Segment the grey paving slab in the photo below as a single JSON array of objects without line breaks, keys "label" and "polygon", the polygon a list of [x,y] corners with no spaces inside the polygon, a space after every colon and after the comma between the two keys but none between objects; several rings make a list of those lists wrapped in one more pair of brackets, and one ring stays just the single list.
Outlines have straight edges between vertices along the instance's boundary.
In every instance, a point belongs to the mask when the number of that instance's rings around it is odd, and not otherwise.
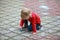
[{"label": "grey paving slab", "polygon": [[14,39],[10,38],[12,39],[7,39],[10,40],[16,40]]},{"label": "grey paving slab", "polygon": [[0,35],[0,40],[8,40],[10,38],[5,36],[3,36],[5,35]]},{"label": "grey paving slab", "polygon": [[20,25],[18,25],[20,24],[16,25],[13,27],[18,27],[18,29]]},{"label": "grey paving slab", "polygon": [[59,27],[60,29],[60,25],[56,25]]},{"label": "grey paving slab", "polygon": [[0,17],[0,22],[4,21],[6,19],[4,19]]},{"label": "grey paving slab", "polygon": [[60,16],[53,17],[57,20],[58,19],[60,19]]},{"label": "grey paving slab", "polygon": [[53,18],[49,16],[45,16],[41,18],[47,20],[48,18],[48,20]]},{"label": "grey paving slab", "polygon": [[60,30],[58,26],[55,27],[51,29],[53,29],[58,31],[59,30]]},{"label": "grey paving slab", "polygon": [[[29,38],[29,39],[33,40],[37,40],[42,37],[35,35],[31,35]],[[27,39],[27,38],[26,37],[26,39]]]},{"label": "grey paving slab", "polygon": [[43,25],[44,25],[48,24],[45,22],[40,23]]},{"label": "grey paving slab", "polygon": [[30,38],[29,38],[25,38],[22,40],[34,40]]},{"label": "grey paving slab", "polygon": [[18,35],[18,34],[12,32],[8,32],[10,33],[3,34],[9,37],[12,37]]},{"label": "grey paving slab", "polygon": [[29,36],[33,33],[29,32],[25,32],[22,34],[20,34],[28,37],[31,37]]},{"label": "grey paving slab", "polygon": [[14,26],[18,25],[18,23],[12,22],[11,21],[10,26]]},{"label": "grey paving slab", "polygon": [[41,32],[37,34],[39,37],[46,36],[50,34],[46,32],[45,32]]},{"label": "grey paving slab", "polygon": [[9,24],[11,21],[7,20],[5,20],[1,23],[5,24]]},{"label": "grey paving slab", "polygon": [[55,22],[51,22],[53,23],[49,23],[52,25],[59,25]]},{"label": "grey paving slab", "polygon": [[5,25],[7,24],[0,26],[1,27],[5,29],[7,29],[11,27],[10,25]]},{"label": "grey paving slab", "polygon": [[52,34],[56,33],[57,31],[58,30],[49,29],[44,32],[46,32]]},{"label": "grey paving slab", "polygon": [[44,26],[44,27],[49,28],[54,28],[56,26],[51,24],[47,24],[45,25]]},{"label": "grey paving slab", "polygon": [[2,29],[4,30],[0,30],[0,33],[3,34],[10,33],[11,31],[6,30]]},{"label": "grey paving slab", "polygon": [[4,16],[3,19],[12,19],[12,17],[10,16]]},{"label": "grey paving slab", "polygon": [[19,29],[15,27],[10,27],[5,30],[13,31]]},{"label": "grey paving slab", "polygon": [[26,31],[22,31],[22,33],[19,28],[13,31],[14,32],[18,34],[22,34]]},{"label": "grey paving slab", "polygon": [[12,37],[13,38],[8,40],[21,40],[25,38],[27,37],[25,37],[20,35],[16,35],[18,36]]},{"label": "grey paving slab", "polygon": [[60,36],[60,32],[57,32],[52,35],[55,35]]},{"label": "grey paving slab", "polygon": [[60,25],[60,20],[57,21],[56,19],[57,26],[58,25]]}]

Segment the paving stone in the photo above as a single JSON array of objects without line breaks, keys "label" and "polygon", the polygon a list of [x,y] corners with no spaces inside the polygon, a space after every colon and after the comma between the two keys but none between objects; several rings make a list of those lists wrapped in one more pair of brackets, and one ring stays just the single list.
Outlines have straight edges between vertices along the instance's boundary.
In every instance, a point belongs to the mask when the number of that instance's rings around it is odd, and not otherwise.
[{"label": "paving stone", "polygon": [[49,16],[48,16],[42,17],[44,19],[46,17],[47,19],[51,19],[53,17]]},{"label": "paving stone", "polygon": [[30,38],[23,38],[25,39],[21,39],[24,40],[34,40]]},{"label": "paving stone", "polygon": [[0,40],[8,40],[10,38],[5,36],[3,36],[5,35],[0,35]]},{"label": "paving stone", "polygon": [[11,37],[18,35],[18,34],[11,32],[7,33],[4,35]]},{"label": "paving stone", "polygon": [[19,19],[13,18],[12,18],[8,20],[14,21]]},{"label": "paving stone", "polygon": [[47,38],[45,39],[54,40],[59,40],[60,38],[59,36],[53,35],[49,35],[45,37]]},{"label": "paving stone", "polygon": [[28,38],[36,40],[42,37],[36,35],[32,35]]},{"label": "paving stone", "polygon": [[15,30],[19,28],[14,27],[11,27],[6,30],[13,31]]},{"label": "paving stone", "polygon": [[1,17],[0,18],[0,22],[6,20]]},{"label": "paving stone", "polygon": [[52,19],[49,19],[44,22],[48,23],[52,23],[53,21],[50,20]]},{"label": "paving stone", "polygon": [[28,37],[32,34],[30,32],[26,32],[22,34],[20,34]]},{"label": "paving stone", "polygon": [[45,25],[44,26],[44,27],[49,28],[54,28],[55,26],[56,25],[47,24]]},{"label": "paving stone", "polygon": [[57,23],[55,22],[53,22],[49,24],[53,25],[57,25]]},{"label": "paving stone", "polygon": [[16,40],[12,38],[9,38],[11,39],[7,39],[10,40]]},{"label": "paving stone", "polygon": [[48,19],[50,19],[52,18],[48,16],[45,16],[41,18],[46,20]]},{"label": "paving stone", "polygon": [[8,17],[8,20],[12,22],[15,21],[15,20],[11,18],[9,19]]},{"label": "paving stone", "polygon": [[43,22],[40,24],[45,25],[48,23]]},{"label": "paving stone", "polygon": [[18,24],[14,22],[12,23],[11,21],[10,25],[13,26],[17,25]]},{"label": "paving stone", "polygon": [[56,25],[60,25],[60,20],[59,20],[55,22],[58,24]]},{"label": "paving stone", "polygon": [[58,26],[57,26],[51,29],[57,30],[60,30]]},{"label": "paving stone", "polygon": [[51,34],[55,34],[53,33],[57,32],[57,30],[49,29],[44,32],[46,32]]},{"label": "paving stone", "polygon": [[60,28],[60,25],[57,26]]},{"label": "paving stone", "polygon": [[19,25],[20,20],[16,20],[15,22],[14,20],[14,23],[18,23]]},{"label": "paving stone", "polygon": [[6,20],[2,22],[5,24],[8,24],[12,21]]},{"label": "paving stone", "polygon": [[20,31],[20,29],[15,29],[17,30],[12,31],[18,34],[22,34],[26,31]]},{"label": "paving stone", "polygon": [[39,2],[44,2],[44,0],[39,0]]},{"label": "paving stone", "polygon": [[39,37],[43,37],[48,35],[50,34],[45,32],[41,32],[37,34]]},{"label": "paving stone", "polygon": [[14,37],[13,36],[13,40],[21,40],[25,38],[26,38],[26,37],[19,35],[21,36],[18,35]]},{"label": "paving stone", "polygon": [[4,29],[0,30],[0,32],[1,34],[5,34],[10,32],[12,31],[5,30]]},{"label": "paving stone", "polygon": [[0,22],[0,27],[5,25],[7,24],[1,23]]},{"label": "paving stone", "polygon": [[46,10],[50,9],[47,7],[49,6],[43,5],[39,7],[43,9],[41,10],[45,9]]},{"label": "paving stone", "polygon": [[13,18],[15,18],[18,14],[14,15],[9,15]]},{"label": "paving stone", "polygon": [[13,17],[9,16],[5,16],[2,18],[7,19],[11,19]]},{"label": "paving stone", "polygon": [[52,35],[55,35],[60,36],[60,32],[57,32]]},{"label": "paving stone", "polygon": [[47,19],[43,20],[42,19],[42,23],[49,24],[50,22],[50,24],[54,21],[50,19],[45,20]]},{"label": "paving stone", "polygon": [[60,16],[57,16],[53,19],[57,19],[55,20],[60,19]]},{"label": "paving stone", "polygon": [[1,29],[0,27],[0,34],[3,30],[2,27]]},{"label": "paving stone", "polygon": [[17,25],[13,26],[19,28],[19,24]]},{"label": "paving stone", "polygon": [[7,29],[11,27],[10,25],[5,25],[7,24],[0,26],[1,27],[5,29]]},{"label": "paving stone", "polygon": [[36,40],[60,40],[59,36],[51,35],[50,35],[43,37]]},{"label": "paving stone", "polygon": [[41,19],[42,21],[46,21],[45,20],[42,16]]}]

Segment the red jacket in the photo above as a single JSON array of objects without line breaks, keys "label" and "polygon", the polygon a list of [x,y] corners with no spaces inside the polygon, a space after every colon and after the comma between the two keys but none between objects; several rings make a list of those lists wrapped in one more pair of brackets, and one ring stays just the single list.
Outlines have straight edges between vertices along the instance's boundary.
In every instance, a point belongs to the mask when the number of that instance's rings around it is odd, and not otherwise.
[{"label": "red jacket", "polygon": [[[32,17],[27,20],[31,21],[29,22],[33,24],[32,25],[33,32],[36,32],[36,26],[37,22],[39,24],[41,24],[40,16],[33,12],[32,13],[31,17],[32,15]],[[20,24],[21,28],[23,26],[24,20],[21,19]]]}]

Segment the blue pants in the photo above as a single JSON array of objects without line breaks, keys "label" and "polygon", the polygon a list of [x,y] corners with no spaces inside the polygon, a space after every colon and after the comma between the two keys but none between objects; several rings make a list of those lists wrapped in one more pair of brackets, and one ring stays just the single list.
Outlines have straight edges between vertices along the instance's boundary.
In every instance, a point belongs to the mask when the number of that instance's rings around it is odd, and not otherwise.
[{"label": "blue pants", "polygon": [[[29,26],[28,23],[28,21],[26,20],[23,22],[25,23],[25,27],[29,28],[28,29],[28,31],[32,31],[32,26],[31,22]],[[40,25],[41,24],[36,24],[36,30],[39,30],[41,28]]]}]

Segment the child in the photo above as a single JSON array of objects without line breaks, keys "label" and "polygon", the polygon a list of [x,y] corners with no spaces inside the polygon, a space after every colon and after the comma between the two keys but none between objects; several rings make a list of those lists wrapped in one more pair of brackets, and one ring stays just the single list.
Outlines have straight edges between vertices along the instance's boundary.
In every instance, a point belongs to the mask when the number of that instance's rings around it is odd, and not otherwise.
[{"label": "child", "polygon": [[[31,10],[27,8],[23,8],[21,11],[21,19],[20,24],[20,28],[21,30],[23,25],[25,22],[25,27],[28,28],[29,31],[33,31],[33,34],[36,34],[36,30],[39,30],[41,27],[41,21],[40,16],[39,16],[35,13],[31,11]],[[30,25],[28,25],[28,20],[30,23]]]}]

